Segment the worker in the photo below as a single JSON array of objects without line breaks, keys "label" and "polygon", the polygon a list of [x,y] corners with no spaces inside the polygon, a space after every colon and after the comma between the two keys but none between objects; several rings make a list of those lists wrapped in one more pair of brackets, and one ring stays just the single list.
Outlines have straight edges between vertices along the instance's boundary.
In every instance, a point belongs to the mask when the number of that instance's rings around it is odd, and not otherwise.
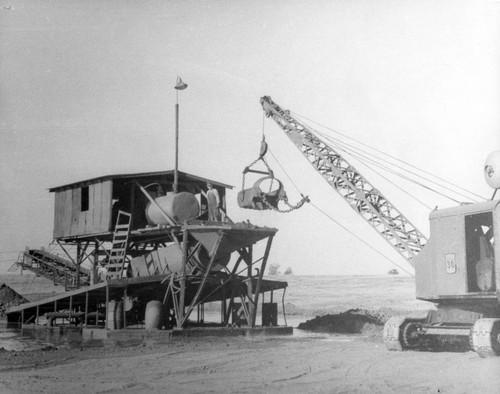
[{"label": "worker", "polygon": [[213,188],[213,185],[209,182],[207,182],[207,196],[206,196],[208,204],[208,221],[221,221],[220,206],[220,199],[219,194],[217,190]]}]

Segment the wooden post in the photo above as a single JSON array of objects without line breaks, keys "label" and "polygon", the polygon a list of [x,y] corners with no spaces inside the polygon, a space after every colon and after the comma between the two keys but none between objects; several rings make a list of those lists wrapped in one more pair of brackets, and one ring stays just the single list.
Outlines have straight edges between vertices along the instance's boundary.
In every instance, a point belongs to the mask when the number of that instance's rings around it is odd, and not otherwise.
[{"label": "wooden post", "polygon": [[121,328],[125,328],[126,326],[126,305],[127,291],[127,287],[126,285],[124,289],[123,302],[123,327]]},{"label": "wooden post", "polygon": [[91,278],[91,285],[98,283],[98,268],[97,270],[98,265],[98,261],[99,245],[97,241],[95,241],[94,252],[94,260],[92,265]]},{"label": "wooden post", "polygon": [[227,304],[225,297],[226,296],[225,291],[223,296],[224,298],[221,302],[221,324],[224,324],[225,322],[225,316],[226,312]]},{"label": "wooden post", "polygon": [[69,314],[69,326],[71,326],[72,309],[73,305],[73,296],[70,296]]},{"label": "wooden post", "polygon": [[57,300],[55,300],[54,303],[54,312],[57,312]]},{"label": "wooden post", "polygon": [[109,303],[109,287],[107,283],[106,285],[106,297],[105,318],[105,328],[107,331],[108,327],[108,319],[109,313],[108,315]]},{"label": "wooden post", "polygon": [[252,280],[252,271],[253,251],[253,247],[249,246],[248,254],[247,269],[247,295],[250,302],[249,303],[249,319],[248,323],[250,327],[254,327],[253,317],[254,315],[254,306],[252,302],[253,289]]},{"label": "wooden post", "polygon": [[253,305],[251,302],[251,304],[255,309],[252,310],[253,315],[252,316],[252,328],[255,327],[256,315],[257,311],[258,301],[263,275],[265,270],[267,261],[271,247],[273,236],[270,236],[268,240],[266,248],[260,270],[255,293]]},{"label": "wooden post", "polygon": [[82,258],[81,253],[81,246],[79,242],[77,245],[76,270],[76,277],[77,275],[76,282],[76,288],[79,289],[80,287],[80,266]]},{"label": "wooden post", "polygon": [[21,327],[22,329],[22,325],[24,324],[24,309],[22,309],[21,312]]},{"label": "wooden post", "polygon": [[39,305],[37,305],[36,310],[36,325],[40,324],[39,323]]},{"label": "wooden post", "polygon": [[176,103],[175,108],[175,160],[174,179],[173,192],[176,193],[178,192],[178,160],[179,154],[178,150],[179,140],[179,105],[180,104]]},{"label": "wooden post", "polygon": [[[88,320],[88,312],[89,294],[87,290],[85,294],[86,295],[85,302],[85,312],[84,323],[84,327],[87,328]],[[97,322],[96,320],[96,324],[97,326]],[[97,315],[96,318],[97,320]]]}]

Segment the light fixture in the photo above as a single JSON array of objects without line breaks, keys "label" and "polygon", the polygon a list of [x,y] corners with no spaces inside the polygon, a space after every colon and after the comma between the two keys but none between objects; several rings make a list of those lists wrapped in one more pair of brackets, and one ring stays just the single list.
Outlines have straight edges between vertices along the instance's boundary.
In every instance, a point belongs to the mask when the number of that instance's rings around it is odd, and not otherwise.
[{"label": "light fixture", "polygon": [[179,90],[183,90],[187,88],[189,86],[184,82],[182,81],[181,77],[177,77],[177,81],[176,84],[175,89]]}]

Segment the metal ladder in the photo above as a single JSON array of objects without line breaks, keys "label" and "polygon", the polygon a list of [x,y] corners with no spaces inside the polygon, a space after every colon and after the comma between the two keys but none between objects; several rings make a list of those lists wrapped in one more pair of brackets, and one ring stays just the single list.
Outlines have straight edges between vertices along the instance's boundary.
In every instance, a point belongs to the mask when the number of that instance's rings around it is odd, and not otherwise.
[{"label": "metal ladder", "polygon": [[119,211],[118,214],[113,237],[112,246],[109,256],[109,261],[107,265],[107,270],[106,279],[122,279],[124,272],[127,247],[131,221],[131,214],[123,211]]}]

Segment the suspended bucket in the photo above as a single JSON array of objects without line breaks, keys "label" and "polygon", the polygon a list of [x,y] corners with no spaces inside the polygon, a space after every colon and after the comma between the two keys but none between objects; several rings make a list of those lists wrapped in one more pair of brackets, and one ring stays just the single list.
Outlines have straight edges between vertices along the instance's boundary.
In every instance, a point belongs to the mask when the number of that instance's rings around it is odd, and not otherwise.
[{"label": "suspended bucket", "polygon": [[280,182],[277,178],[267,177],[259,178],[251,188],[241,190],[238,194],[238,205],[242,208],[260,210],[272,209],[277,207],[279,201],[286,197],[281,180]]}]

